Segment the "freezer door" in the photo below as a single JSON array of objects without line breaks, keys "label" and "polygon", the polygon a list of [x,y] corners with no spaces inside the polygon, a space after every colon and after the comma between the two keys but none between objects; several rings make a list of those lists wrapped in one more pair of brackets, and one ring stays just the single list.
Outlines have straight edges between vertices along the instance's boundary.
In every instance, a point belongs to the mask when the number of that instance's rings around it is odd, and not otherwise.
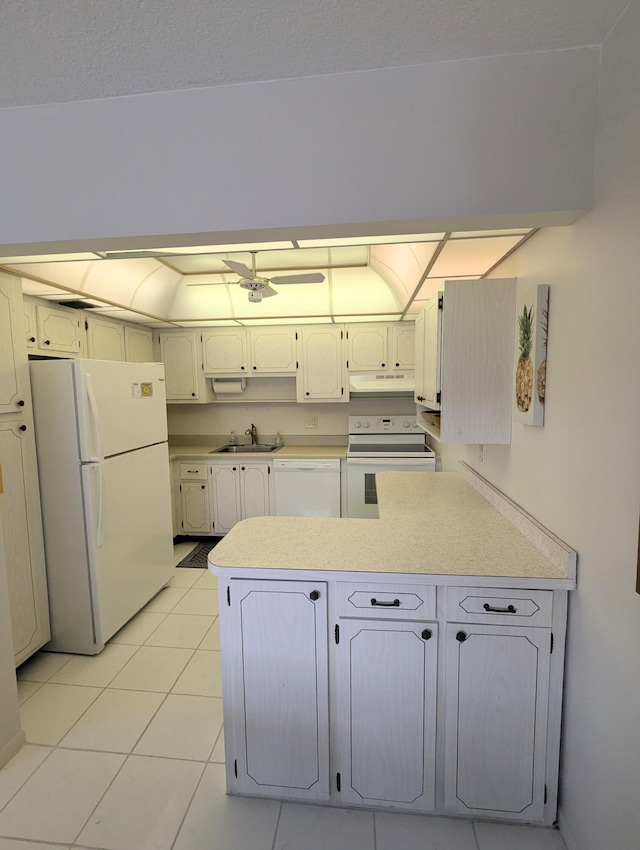
[{"label": "freezer door", "polygon": [[167,440],[166,395],[163,365],[114,361],[84,360],[73,361],[75,381],[81,461],[86,462],[117,454]]},{"label": "freezer door", "polygon": [[166,443],[109,458],[100,464],[82,466],[89,558],[89,568],[97,651],[170,580],[173,574],[173,552],[168,453]]}]

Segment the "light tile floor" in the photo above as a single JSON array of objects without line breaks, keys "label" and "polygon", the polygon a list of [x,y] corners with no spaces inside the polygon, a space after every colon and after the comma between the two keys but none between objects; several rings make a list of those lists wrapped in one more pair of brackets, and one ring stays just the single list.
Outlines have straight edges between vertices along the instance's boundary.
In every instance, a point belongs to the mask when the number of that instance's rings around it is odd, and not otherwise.
[{"label": "light tile floor", "polygon": [[[557,830],[398,814],[378,813],[225,796],[222,713],[216,581],[207,571],[181,568],[163,591],[109,642],[102,654],[91,657],[39,652],[18,670],[22,723],[29,742],[0,773],[0,850],[47,850],[83,847],[105,850],[364,850],[566,850]],[[189,549],[190,543],[176,547],[176,564]]]}]

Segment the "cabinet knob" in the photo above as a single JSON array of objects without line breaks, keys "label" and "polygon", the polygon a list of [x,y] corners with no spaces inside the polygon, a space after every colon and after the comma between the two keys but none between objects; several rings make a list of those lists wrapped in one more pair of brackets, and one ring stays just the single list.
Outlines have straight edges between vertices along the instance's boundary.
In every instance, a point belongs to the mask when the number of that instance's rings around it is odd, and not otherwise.
[{"label": "cabinet knob", "polygon": [[245,366],[241,366],[240,369],[244,371],[245,370]]},{"label": "cabinet knob", "polygon": [[252,368],[253,370],[257,370],[257,366],[254,365]]},{"label": "cabinet knob", "polygon": [[386,364],[385,363],[381,363],[381,368],[385,368]]},{"label": "cabinet knob", "polygon": [[20,400],[17,402],[17,406],[20,407],[24,407],[25,403],[25,401],[24,400]]},{"label": "cabinet knob", "polygon": [[193,391],[191,394],[192,397],[195,397],[196,395],[195,391],[194,393]]},{"label": "cabinet knob", "polygon": [[320,592],[316,590],[314,590],[310,592],[309,597],[312,601],[314,601],[318,600],[320,596]]},{"label": "cabinet knob", "polygon": [[424,640],[429,640],[432,636],[432,632],[430,629],[426,629],[422,631],[421,635]]},{"label": "cabinet knob", "polygon": [[201,489],[205,490],[206,488],[206,486],[205,485],[201,485]]},{"label": "cabinet knob", "polygon": [[27,426],[23,424],[24,425],[20,425],[19,428],[20,431],[24,432],[27,430]]},{"label": "cabinet knob", "polygon": [[36,340],[37,339],[33,336],[29,337],[29,342],[30,342],[34,343]]},{"label": "cabinet knob", "polygon": [[235,471],[233,472],[237,471],[237,467],[233,466],[235,467],[232,467],[232,471]]},{"label": "cabinet knob", "polygon": [[464,642],[467,638],[467,634],[463,631],[458,631],[456,635],[456,640],[460,642]]},{"label": "cabinet knob", "polygon": [[305,395],[308,396],[310,395],[310,392],[308,391],[306,391]]},{"label": "cabinet knob", "polygon": [[399,361],[398,363],[397,361],[395,364],[395,367],[399,367],[400,365]]},{"label": "cabinet knob", "polygon": [[241,469],[241,471],[245,471],[245,466],[242,466]]},{"label": "cabinet knob", "polygon": [[44,340],[44,344],[47,345],[51,345],[50,340]]}]

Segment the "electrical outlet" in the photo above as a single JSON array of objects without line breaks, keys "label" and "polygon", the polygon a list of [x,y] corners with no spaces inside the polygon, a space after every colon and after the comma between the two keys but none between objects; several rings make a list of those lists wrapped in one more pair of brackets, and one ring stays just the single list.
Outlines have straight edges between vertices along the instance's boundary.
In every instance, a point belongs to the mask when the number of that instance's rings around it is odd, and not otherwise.
[{"label": "electrical outlet", "polygon": [[309,415],[305,417],[305,429],[318,429],[318,417],[315,415]]}]

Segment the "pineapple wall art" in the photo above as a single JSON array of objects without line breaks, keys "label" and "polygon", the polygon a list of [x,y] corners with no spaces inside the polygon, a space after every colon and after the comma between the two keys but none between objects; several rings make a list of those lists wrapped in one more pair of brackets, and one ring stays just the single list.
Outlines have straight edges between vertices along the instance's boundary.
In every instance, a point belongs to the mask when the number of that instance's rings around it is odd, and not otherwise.
[{"label": "pineapple wall art", "polygon": [[514,397],[514,420],[533,426],[542,426],[544,422],[546,383],[547,351],[549,304],[549,285],[539,285],[518,297],[516,331]]}]

